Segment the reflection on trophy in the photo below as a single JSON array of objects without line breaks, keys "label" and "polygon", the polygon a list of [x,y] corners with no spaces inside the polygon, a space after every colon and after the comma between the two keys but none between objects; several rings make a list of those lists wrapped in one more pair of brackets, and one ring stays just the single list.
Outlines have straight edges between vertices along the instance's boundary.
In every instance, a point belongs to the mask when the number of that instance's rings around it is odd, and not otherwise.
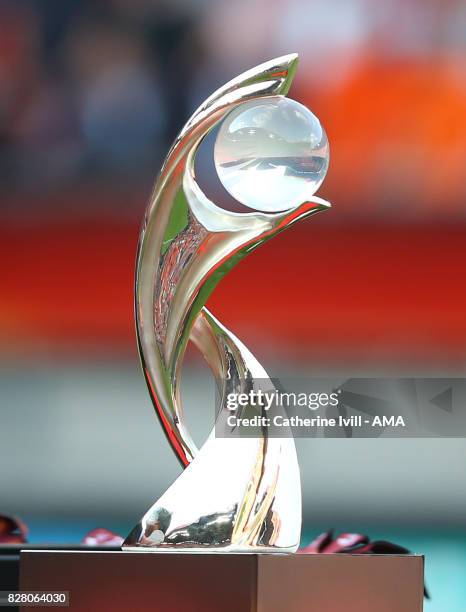
[{"label": "reflection on trophy", "polygon": [[[232,393],[250,392],[259,386],[274,388],[265,370],[245,346],[204,307],[208,297],[224,275],[251,251],[294,223],[330,207],[327,202],[313,195],[325,178],[329,156],[327,138],[317,118],[306,107],[286,97],[297,66],[297,55],[287,55],[253,68],[220,88],[199,107],[182,129],[169,152],[153,190],[142,228],[137,259],[135,305],[138,342],[145,377],[157,415],[170,443],[185,470],[172,486],[156,501],[127,538],[123,547],[138,550],[174,551],[295,552],[299,544],[301,527],[301,490],[299,469],[293,437],[270,439],[265,428],[257,438],[216,438],[213,430],[201,449],[197,449],[186,426],[179,394],[183,358],[188,340],[192,341],[205,358],[219,386],[221,404],[218,419],[227,411],[226,398]],[[194,176],[196,152],[205,135],[221,123],[215,146],[215,163],[220,180],[233,197],[252,211],[245,213],[224,210],[205,196]]]}]

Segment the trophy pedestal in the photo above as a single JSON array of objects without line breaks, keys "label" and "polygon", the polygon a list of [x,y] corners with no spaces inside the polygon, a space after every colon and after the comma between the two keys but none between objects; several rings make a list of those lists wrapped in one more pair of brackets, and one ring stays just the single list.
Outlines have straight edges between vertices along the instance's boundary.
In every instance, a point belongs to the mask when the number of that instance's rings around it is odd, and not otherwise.
[{"label": "trophy pedestal", "polygon": [[69,591],[71,609],[75,612],[101,612],[106,610],[140,612],[159,610],[165,612],[287,612],[413,612],[423,611],[423,557],[412,555],[262,554],[180,553],[69,551],[34,551],[21,552],[20,573],[20,590]]}]

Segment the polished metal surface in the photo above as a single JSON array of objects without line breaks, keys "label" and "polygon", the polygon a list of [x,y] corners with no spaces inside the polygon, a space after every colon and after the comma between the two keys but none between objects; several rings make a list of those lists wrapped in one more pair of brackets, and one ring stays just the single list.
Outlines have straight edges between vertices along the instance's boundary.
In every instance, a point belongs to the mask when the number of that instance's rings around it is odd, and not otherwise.
[{"label": "polished metal surface", "polygon": [[237,213],[222,209],[205,196],[194,178],[194,160],[200,142],[230,111],[246,101],[265,96],[287,95],[297,64],[297,55],[287,55],[254,68],[226,84],[203,103],[186,123],[169,152],[155,185],[146,213],[139,243],[136,274],[135,307],[138,342],[143,369],[153,403],[168,439],[185,470],[169,489],[147,512],[125,541],[124,547],[136,550],[179,551],[292,552],[299,546],[301,522],[301,494],[299,470],[293,438],[270,439],[265,431],[260,439],[215,438],[214,430],[200,450],[196,448],[184,420],[180,396],[181,367],[187,342],[190,338],[202,353],[221,386],[221,396],[265,385],[273,389],[265,371],[244,345],[206,310],[206,300],[221,278],[237,263],[258,246],[297,221],[328,208],[330,204],[317,197],[311,197],[300,205],[280,213]]}]

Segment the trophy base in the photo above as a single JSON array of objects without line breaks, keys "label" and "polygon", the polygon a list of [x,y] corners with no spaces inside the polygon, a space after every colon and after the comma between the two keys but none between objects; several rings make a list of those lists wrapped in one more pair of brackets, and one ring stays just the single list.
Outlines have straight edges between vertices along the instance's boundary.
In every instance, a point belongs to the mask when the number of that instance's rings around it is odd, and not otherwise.
[{"label": "trophy base", "polygon": [[195,547],[155,546],[151,547],[140,545],[142,546],[123,545],[122,550],[126,552],[152,554],[177,554],[200,555],[229,555],[233,554],[238,555],[264,555],[291,554],[296,553],[296,547],[284,548],[279,548],[271,546],[255,547],[226,546],[222,547]]},{"label": "trophy base", "polygon": [[423,600],[423,557],[412,555],[279,554],[275,555],[243,554],[166,554],[122,552],[26,550],[21,552],[20,571],[20,589],[26,591],[69,591],[70,608],[75,612],[100,612],[108,610],[115,612],[147,612],[155,610],[166,612],[272,612],[328,612],[336,610],[350,612],[422,612]]}]

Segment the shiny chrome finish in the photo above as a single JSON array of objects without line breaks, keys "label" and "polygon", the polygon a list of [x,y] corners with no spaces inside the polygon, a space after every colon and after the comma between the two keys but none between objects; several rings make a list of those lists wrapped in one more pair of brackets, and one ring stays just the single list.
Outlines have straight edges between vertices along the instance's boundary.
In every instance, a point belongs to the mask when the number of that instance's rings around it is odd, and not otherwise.
[{"label": "shiny chrome finish", "polygon": [[137,335],[142,364],[151,397],[163,428],[185,471],[145,515],[125,541],[124,547],[136,550],[270,552],[295,551],[299,543],[301,520],[301,496],[299,470],[293,439],[269,439],[265,433],[260,439],[218,439],[212,432],[202,448],[197,450],[184,421],[180,397],[181,366],[187,342],[190,338],[204,355],[216,379],[221,382],[223,399],[228,393],[246,391],[260,384],[273,388],[264,369],[242,343],[223,327],[205,308],[206,300],[221,278],[237,263],[255,248],[295,222],[331,206],[319,197],[313,197],[299,206],[281,213],[235,213],[222,209],[208,199],[197,184],[194,173],[195,154],[202,139],[231,110],[247,100],[265,96],[286,94],[296,69],[297,55],[288,55],[258,66],[228,83],[207,99],[188,121],[172,146],[156,182],[146,214],[139,244],[136,275],[135,300]]}]

